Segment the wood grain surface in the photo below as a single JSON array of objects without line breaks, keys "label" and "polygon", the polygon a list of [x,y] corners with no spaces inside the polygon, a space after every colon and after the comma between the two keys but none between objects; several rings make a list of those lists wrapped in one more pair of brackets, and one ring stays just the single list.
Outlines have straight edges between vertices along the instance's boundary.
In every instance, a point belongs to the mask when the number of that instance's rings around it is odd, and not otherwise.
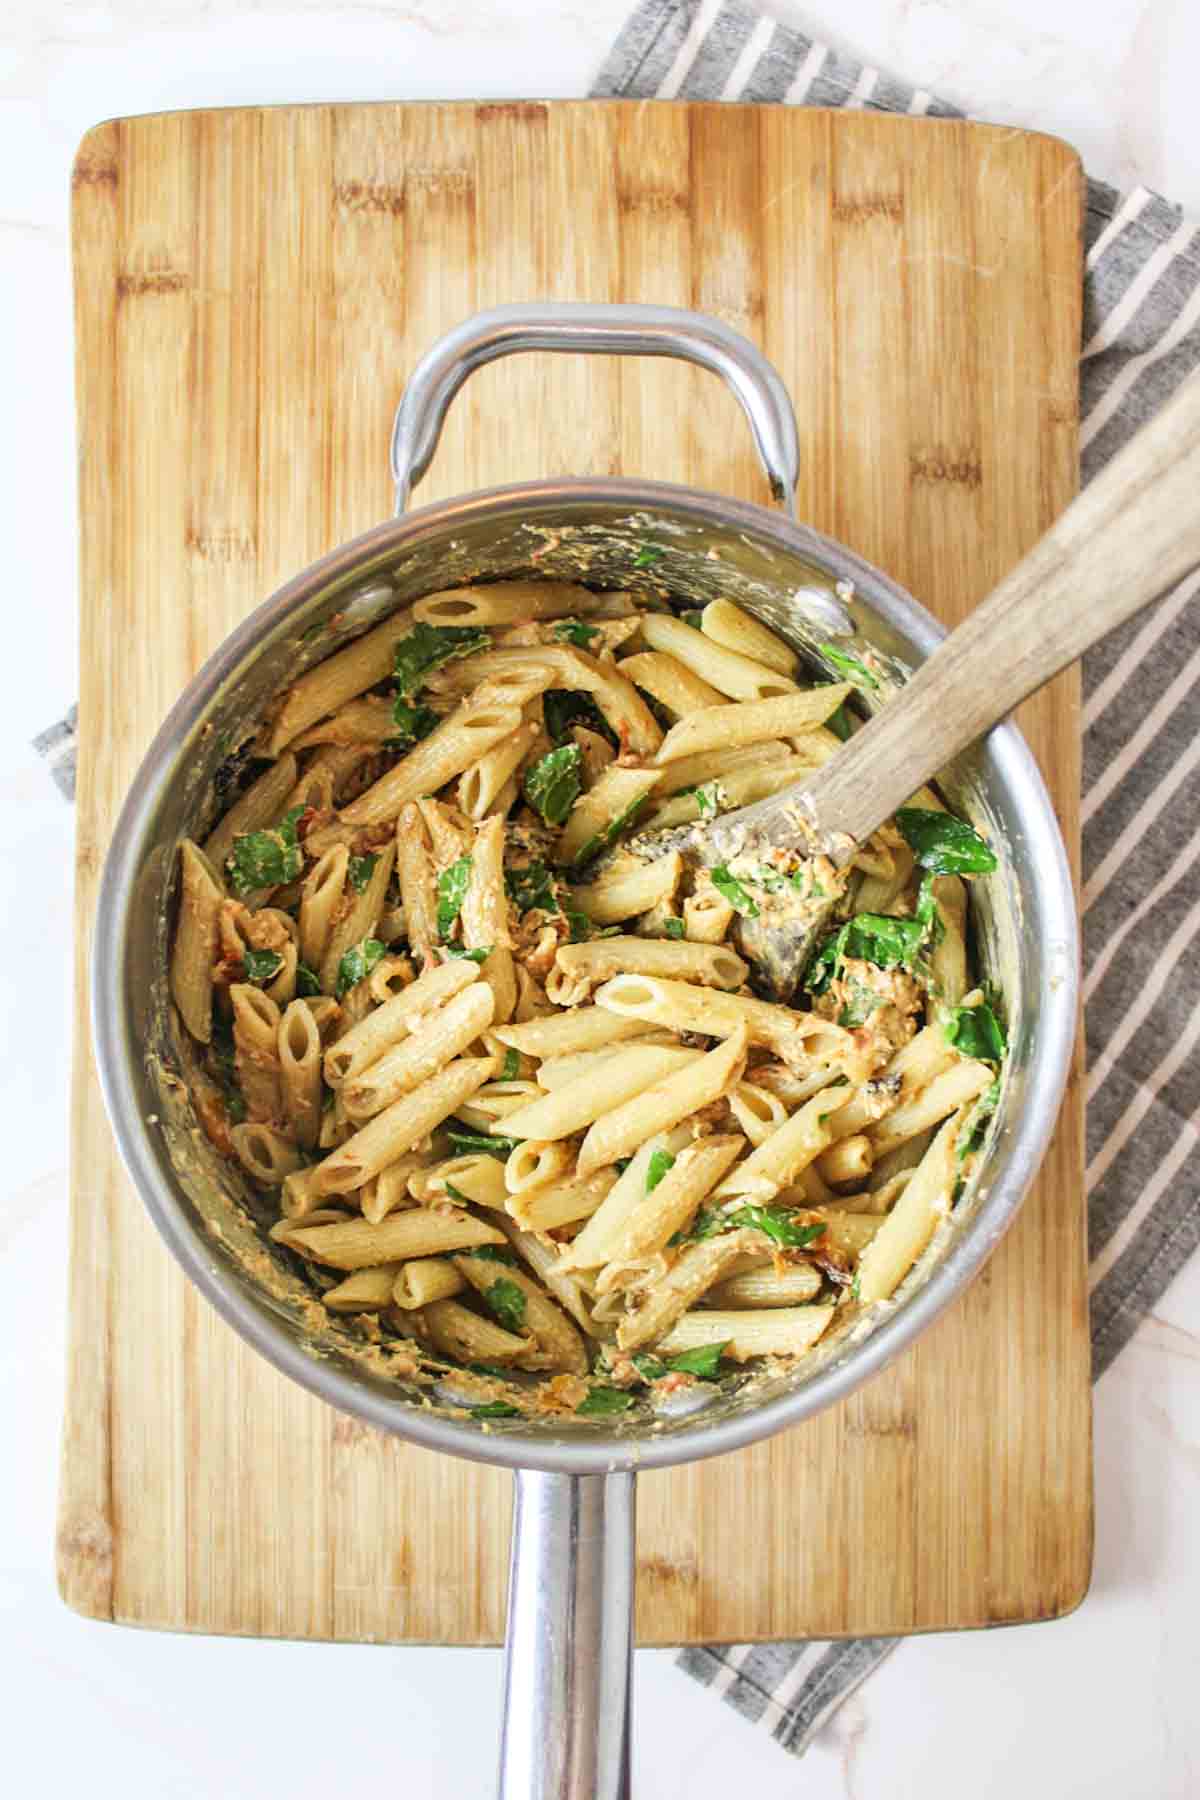
[{"label": "wood grain surface", "polygon": [[[406,1447],[322,1406],[255,1357],[188,1286],[155,1235],[116,1160],[91,1063],[87,1000],[89,934],[102,856],[121,800],[154,729],[203,659],[260,598],[322,551],[387,517],[389,421],[408,369],[438,334],[480,306],[546,297],[671,303],[710,310],[755,338],[781,371],[796,404],[803,455],[799,515],[886,568],[949,624],[985,594],[1067,503],[1075,488],[1081,201],[1077,159],[1061,142],[995,127],[768,107],[609,102],[320,107],[186,113],[112,122],[88,134],[74,169],[74,229],[82,528],[78,919],[69,1366],[59,1541],[60,1587],[80,1612],[139,1625],[327,1639],[494,1643],[503,1632],[509,1492],[504,1474]],[[646,1477],[641,1485],[638,1624],[643,1643],[906,1631],[1055,1616],[1078,1603],[1089,1579],[1092,1521],[1081,1095],[1077,1068],[1053,1150],[1017,1224],[969,1292],[902,1362],[835,1411],[741,1454]],[[672,363],[532,356],[482,370],[456,403],[421,500],[539,474],[645,474],[768,501],[737,404],[710,375]],[[1078,842],[1079,691],[1071,674],[1023,710],[1073,855]]]}]

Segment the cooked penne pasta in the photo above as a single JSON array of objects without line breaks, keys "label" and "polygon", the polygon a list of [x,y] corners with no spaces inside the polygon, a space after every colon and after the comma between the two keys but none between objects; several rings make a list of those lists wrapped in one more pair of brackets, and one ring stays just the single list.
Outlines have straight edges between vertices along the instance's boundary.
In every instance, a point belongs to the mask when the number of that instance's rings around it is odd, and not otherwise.
[{"label": "cooked penne pasta", "polygon": [[392,672],[397,642],[411,629],[412,615],[408,610],[392,614],[365,634],[300,677],[286,693],[272,729],[268,745],[269,754],[276,755],[309,726],[383,680]]},{"label": "cooked penne pasta", "polygon": [[679,721],[666,736],[654,760],[666,765],[680,758],[725,747],[741,747],[789,737],[825,723],[852,691],[849,683],[819,687],[771,699],[735,704],[721,704],[693,711]]},{"label": "cooked penne pasta", "polygon": [[786,676],[795,676],[798,657],[785,642],[751,615],[727,600],[718,599],[708,603],[701,612],[701,630],[704,635],[725,648],[747,657]]},{"label": "cooked penne pasta", "polygon": [[656,1347],[665,1354],[677,1354],[715,1343],[723,1344],[723,1356],[740,1363],[761,1356],[796,1356],[811,1348],[831,1323],[836,1309],[831,1305],[805,1305],[768,1311],[727,1311],[707,1308],[683,1315]]},{"label": "cooked penne pasta", "polygon": [[318,1188],[325,1194],[347,1192],[358,1187],[399,1156],[414,1148],[425,1136],[450,1115],[486,1080],[494,1065],[490,1058],[463,1058],[449,1064],[419,1088],[396,1101],[362,1127],[322,1162]]},{"label": "cooked penne pasta", "polygon": [[735,700],[761,700],[793,692],[797,684],[792,679],[738,652],[730,650],[682,621],[665,614],[650,614],[642,620],[642,636],[651,649],[669,653],[717,691]]},{"label": "cooked penne pasta", "polygon": [[717,1048],[693,1063],[663,1077],[640,1094],[600,1117],[589,1129],[580,1148],[577,1167],[583,1175],[635,1151],[651,1137],[667,1130],[716,1101],[741,1077],[749,1038],[743,1026]]},{"label": "cooked penne pasta", "polygon": [[673,851],[649,863],[630,858],[628,867],[603,872],[594,882],[572,889],[571,903],[596,926],[605,926],[644,912],[659,902],[674,897],[683,873],[682,857]]},{"label": "cooked penne pasta", "polygon": [[411,1311],[454,1296],[467,1287],[466,1281],[451,1261],[437,1257],[428,1257],[401,1265],[395,1275],[392,1292],[392,1302],[403,1311]]},{"label": "cooked penne pasta", "polygon": [[[796,651],[742,605],[720,597],[677,611],[672,558],[636,593],[535,578],[478,581],[425,594],[306,672],[242,736],[273,761],[197,843],[184,839],[168,978],[198,1128],[257,1190],[267,1255],[288,1255],[339,1342],[368,1344],[371,1372],[436,1383],[425,1401],[479,1416],[563,1419],[640,1406],[660,1381],[720,1380],[732,1361],[801,1358],[831,1325],[872,1330],[875,1304],[894,1295],[980,1172],[1005,1069],[1004,1023],[974,970],[965,871],[994,866],[988,844],[926,787],[836,868],[829,858],[749,848],[712,870],[652,834],[779,792],[838,754],[852,683],[805,677]],[[816,890],[834,903],[831,922],[785,1004],[776,951]],[[442,1363],[479,1365],[492,1379],[476,1406],[437,1373]],[[354,604],[396,603],[389,583]]]},{"label": "cooked penne pasta", "polygon": [[184,839],[180,853],[180,903],[170,963],[170,987],[173,1000],[189,1033],[202,1044],[210,1042],[212,1025],[212,968],[217,946],[218,914],[225,897],[220,876],[210,859],[190,840]]},{"label": "cooked penne pasta", "polygon": [[317,1262],[340,1269],[352,1270],[374,1266],[385,1261],[402,1261],[427,1254],[435,1255],[504,1241],[502,1232],[459,1209],[437,1210],[414,1208],[390,1214],[376,1225],[364,1219],[349,1220],[344,1223],[297,1228],[292,1237],[303,1252]]}]

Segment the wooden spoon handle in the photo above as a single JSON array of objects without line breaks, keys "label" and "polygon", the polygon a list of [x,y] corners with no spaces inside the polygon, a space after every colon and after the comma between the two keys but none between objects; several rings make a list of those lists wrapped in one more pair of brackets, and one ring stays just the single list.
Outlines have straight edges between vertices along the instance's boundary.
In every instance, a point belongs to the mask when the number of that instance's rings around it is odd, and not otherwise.
[{"label": "wooden spoon handle", "polygon": [[[1200,376],[1194,376],[1071,505],[1046,535],[923,665],[899,694],[802,788],[819,834],[846,833],[859,843],[953,758],[1083,652],[1200,565]],[[782,793],[766,804],[773,809],[789,797]]]}]

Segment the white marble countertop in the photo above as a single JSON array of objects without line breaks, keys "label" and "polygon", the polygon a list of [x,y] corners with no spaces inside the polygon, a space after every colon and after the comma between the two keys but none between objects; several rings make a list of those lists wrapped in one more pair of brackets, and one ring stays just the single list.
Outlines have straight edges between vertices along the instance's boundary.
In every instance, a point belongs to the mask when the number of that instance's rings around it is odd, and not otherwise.
[{"label": "white marble countertop", "polygon": [[[288,1645],[147,1635],[83,1622],[65,1610],[54,1592],[52,1546],[64,1333],[65,1184],[73,821],[27,744],[75,695],[75,564],[67,176],[82,131],[104,116],[176,107],[330,99],[583,94],[632,0],[342,0],[9,0],[0,17],[0,379],[7,429],[0,437],[0,526],[8,552],[9,654],[4,658],[5,839],[0,854],[0,908],[10,981],[0,1091],[6,1146],[0,1232],[6,1293],[0,1329],[0,1667],[6,1776],[54,1799],[76,1787],[129,1800],[220,1794],[225,1800],[310,1799],[366,1782],[414,1800],[489,1791],[498,1703],[497,1653]],[[1195,1614],[1200,1596],[1200,1336],[1200,1265],[1192,1264],[1101,1382],[1096,1394],[1097,1540],[1093,1591],[1073,1618],[1039,1628],[928,1637],[903,1645],[797,1763],[654,1652],[637,1659],[636,1791],[657,1800],[693,1800],[752,1789],[762,1800],[897,1800],[906,1795],[1172,1800],[1200,1794]],[[1200,213],[1200,137],[1194,126],[1200,7],[1183,0],[857,0],[853,7],[770,0],[767,9],[983,116],[1058,132],[1080,147],[1092,172],[1124,186],[1140,180]]]}]

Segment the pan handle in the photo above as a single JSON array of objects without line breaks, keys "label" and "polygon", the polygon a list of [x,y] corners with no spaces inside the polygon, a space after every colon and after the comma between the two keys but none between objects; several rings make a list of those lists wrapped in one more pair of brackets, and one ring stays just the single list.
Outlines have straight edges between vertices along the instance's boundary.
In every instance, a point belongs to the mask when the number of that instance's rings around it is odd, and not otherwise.
[{"label": "pan handle", "polygon": [[578,1476],[519,1469],[516,1475],[498,1800],[628,1800],[635,1545],[635,1477],[630,1473]]},{"label": "pan handle", "polygon": [[783,380],[761,351],[747,338],[716,319],[689,310],[657,306],[541,302],[500,307],[474,315],[439,339],[412,372],[394,419],[391,453],[397,515],[402,514],[434,455],[449,405],[470,374],[482,365],[515,352],[533,350],[675,357],[690,361],[721,375],[743,407],[775,498],[794,516],[800,454],[795,417]]}]

